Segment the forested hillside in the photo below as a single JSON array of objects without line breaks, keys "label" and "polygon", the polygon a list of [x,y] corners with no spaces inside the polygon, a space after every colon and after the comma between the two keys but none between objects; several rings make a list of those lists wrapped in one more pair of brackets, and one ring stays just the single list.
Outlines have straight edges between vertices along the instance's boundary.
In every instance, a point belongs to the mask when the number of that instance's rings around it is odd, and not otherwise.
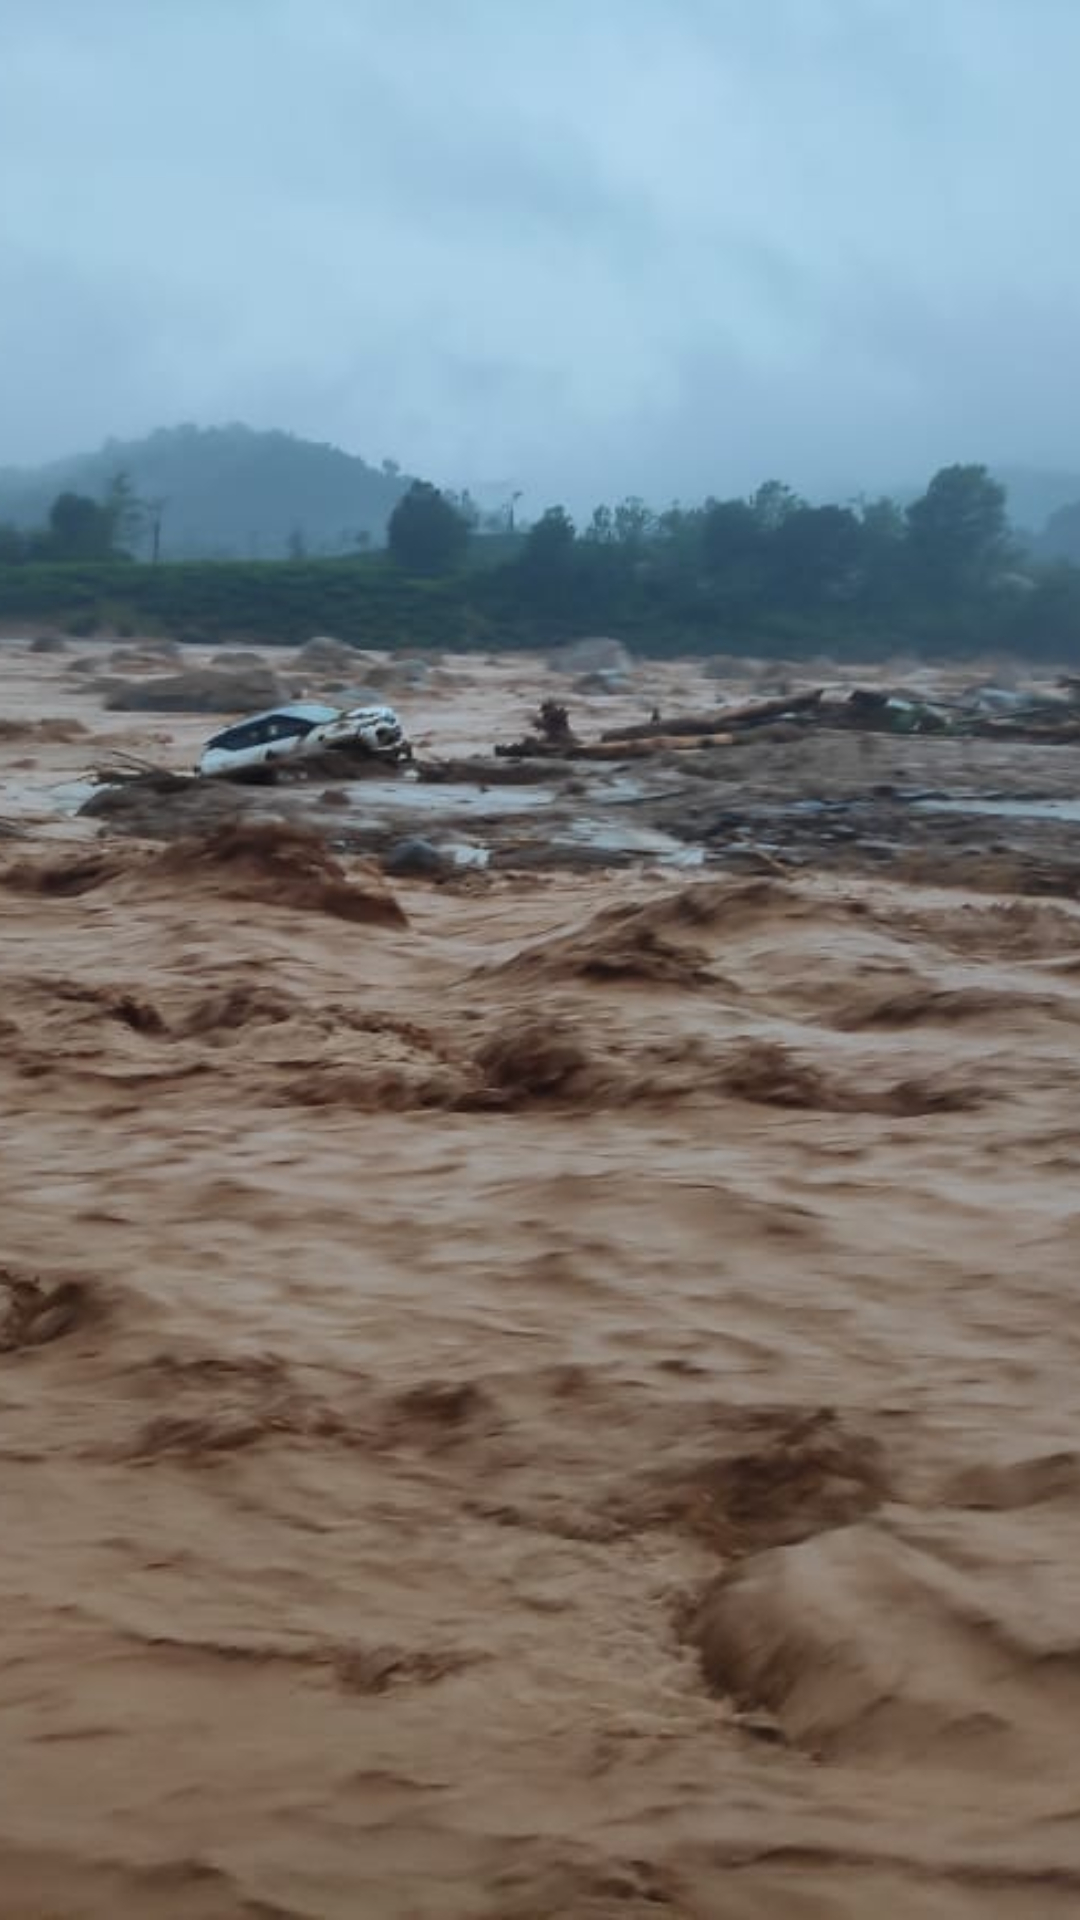
[{"label": "forested hillside", "polygon": [[56,496],[67,491],[103,499],[118,473],[123,473],[146,509],[132,535],[137,557],[150,558],[155,537],[161,557],[173,559],[215,558],[256,559],[346,552],[383,542],[389,515],[408,483],[391,460],[377,467],[334,446],[306,440],[281,431],[257,431],[242,425],[202,428],[188,425],[159,430],[140,440],[110,440],[100,449],[34,469],[0,468],[0,521],[28,529],[44,523]]}]

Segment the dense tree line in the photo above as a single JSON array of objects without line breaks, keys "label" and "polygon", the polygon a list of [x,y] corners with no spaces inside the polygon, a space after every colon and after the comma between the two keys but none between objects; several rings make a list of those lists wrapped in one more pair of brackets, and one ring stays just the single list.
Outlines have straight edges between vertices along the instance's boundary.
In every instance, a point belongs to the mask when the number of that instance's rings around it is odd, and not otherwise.
[{"label": "dense tree line", "polygon": [[656,515],[639,499],[597,508],[580,533],[562,507],[551,507],[529,531],[517,566],[526,592],[566,611],[597,610],[614,595],[636,594],[698,614],[755,624],[764,616],[800,616],[817,622],[832,614],[876,616],[931,607],[957,613],[974,599],[1016,583],[1018,556],[1009,534],[1004,491],[981,466],[954,466],[937,473],[923,495],[903,510],[887,498],[852,506],[808,504],[780,482],[768,481],[750,499],[708,500],[693,509],[676,506]]},{"label": "dense tree line", "polygon": [[581,528],[561,506],[552,506],[524,532],[486,528],[472,502],[418,480],[403,490],[389,518],[387,549],[343,559],[312,559],[298,542],[290,562],[149,567],[128,560],[145,507],[121,474],[99,502],[70,492],[56,497],[45,528],[28,534],[0,528],[0,617],[55,609],[69,593],[83,622],[121,606],[135,623],[148,615],[166,627],[291,639],[321,623],[373,645],[417,644],[418,619],[429,644],[499,646],[546,644],[576,631],[613,631],[643,651],[824,652],[862,658],[902,644],[939,655],[1003,646],[1045,657],[1080,657],[1080,569],[1021,550],[1009,528],[1004,490],[981,465],[955,465],[937,472],[922,495],[902,507],[887,497],[842,505],[812,505],[775,480],[748,497],[654,511],[638,498],[597,508]]},{"label": "dense tree line", "polygon": [[[778,480],[765,483],[749,498],[707,499],[702,505],[654,511],[638,497],[598,507],[580,528],[562,506],[549,507],[473,594],[478,603],[510,624],[531,624],[548,632],[596,627],[622,632],[655,652],[678,646],[853,651],[910,643],[934,651],[966,651],[987,644],[1072,655],[1080,648],[1080,570],[1025,550],[1009,528],[1005,491],[984,466],[955,464],[936,473],[923,493],[903,507],[887,497],[847,505],[811,505]],[[461,566],[469,533],[451,502],[431,487],[414,487],[390,517],[390,552],[406,571],[441,575]]]}]

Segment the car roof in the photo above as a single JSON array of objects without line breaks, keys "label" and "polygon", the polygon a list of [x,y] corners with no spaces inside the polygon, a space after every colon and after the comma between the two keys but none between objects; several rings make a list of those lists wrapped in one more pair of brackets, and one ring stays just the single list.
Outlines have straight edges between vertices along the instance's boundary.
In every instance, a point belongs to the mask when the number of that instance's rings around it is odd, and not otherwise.
[{"label": "car roof", "polygon": [[320,703],[299,701],[283,703],[236,721],[233,725],[246,725],[274,717],[287,717],[309,721],[316,725],[340,718],[342,709]]}]

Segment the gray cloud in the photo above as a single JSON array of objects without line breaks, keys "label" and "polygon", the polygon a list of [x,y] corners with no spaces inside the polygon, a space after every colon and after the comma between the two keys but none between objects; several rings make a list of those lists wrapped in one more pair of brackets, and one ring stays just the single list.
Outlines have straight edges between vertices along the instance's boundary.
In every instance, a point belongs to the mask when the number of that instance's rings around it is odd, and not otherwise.
[{"label": "gray cloud", "polygon": [[553,0],[529,11],[488,0],[190,0],[181,9],[134,0],[0,0],[0,462],[40,458],[182,418],[285,425],[456,482],[515,481],[534,506],[641,491],[655,500],[749,487],[775,472],[814,492],[917,478],[948,458],[1080,464],[1080,394],[1070,376],[1080,297],[1074,238],[1080,140],[1071,99],[1080,56],[1080,9],[1064,0],[644,0]]}]

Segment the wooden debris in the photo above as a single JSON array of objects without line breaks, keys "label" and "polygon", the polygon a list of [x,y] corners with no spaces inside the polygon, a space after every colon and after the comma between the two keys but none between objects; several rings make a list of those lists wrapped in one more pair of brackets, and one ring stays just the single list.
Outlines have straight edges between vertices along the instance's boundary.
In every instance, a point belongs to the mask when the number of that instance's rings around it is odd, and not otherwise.
[{"label": "wooden debris", "polygon": [[494,750],[497,756],[508,758],[529,758],[550,756],[577,757],[582,744],[571,728],[567,708],[559,702],[549,699],[542,703],[534,722],[536,731],[506,745],[497,745]]}]

